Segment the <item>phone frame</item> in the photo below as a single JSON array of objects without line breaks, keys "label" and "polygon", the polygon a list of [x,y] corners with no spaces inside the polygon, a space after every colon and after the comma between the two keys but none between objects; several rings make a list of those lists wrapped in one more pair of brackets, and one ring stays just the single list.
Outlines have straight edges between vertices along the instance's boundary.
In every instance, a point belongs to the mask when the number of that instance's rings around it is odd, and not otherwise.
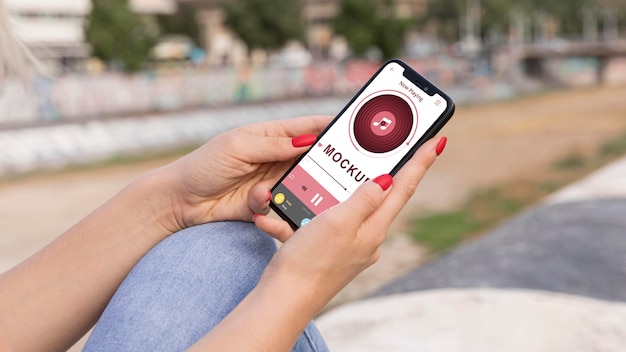
[{"label": "phone frame", "polygon": [[272,197],[270,200],[270,208],[275,212],[296,231],[300,226],[290,219],[273,201],[273,192],[300,162],[326,132],[331,128],[352,104],[354,104],[364,91],[383,70],[391,63],[395,63],[404,68],[403,76],[419,88],[426,94],[430,96],[438,94],[446,101],[447,107],[436,120],[401,159],[389,173],[393,177],[409,159],[410,160],[420,146],[430,139],[434,137],[449,120],[455,112],[455,105],[452,99],[440,89],[425,78],[404,62],[398,59],[393,59],[385,62],[381,66],[342,109],[322,132],[318,136],[315,143],[303,153],[274,185],[271,189]]}]

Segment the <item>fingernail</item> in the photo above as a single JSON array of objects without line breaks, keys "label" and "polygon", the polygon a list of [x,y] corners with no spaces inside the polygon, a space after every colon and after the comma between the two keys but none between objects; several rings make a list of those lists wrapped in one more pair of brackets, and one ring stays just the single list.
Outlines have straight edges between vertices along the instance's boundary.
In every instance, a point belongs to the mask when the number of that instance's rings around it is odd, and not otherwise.
[{"label": "fingernail", "polygon": [[292,138],[292,144],[295,148],[309,146],[315,143],[317,139],[317,135],[313,134],[307,134],[298,136]]},{"label": "fingernail", "polygon": [[266,202],[268,202],[272,199],[272,195],[271,191],[268,190],[268,194],[266,200]]},{"label": "fingernail", "polygon": [[443,136],[445,137],[441,137],[436,147],[436,155],[439,156],[444,151],[447,141],[447,137]]},{"label": "fingernail", "polygon": [[263,214],[254,214],[252,218],[252,221],[255,222],[256,222],[258,218],[264,216]]},{"label": "fingernail", "polygon": [[388,174],[384,174],[377,177],[372,181],[376,183],[382,188],[383,192],[384,191],[388,189],[391,185],[393,181],[393,180],[392,176]]}]

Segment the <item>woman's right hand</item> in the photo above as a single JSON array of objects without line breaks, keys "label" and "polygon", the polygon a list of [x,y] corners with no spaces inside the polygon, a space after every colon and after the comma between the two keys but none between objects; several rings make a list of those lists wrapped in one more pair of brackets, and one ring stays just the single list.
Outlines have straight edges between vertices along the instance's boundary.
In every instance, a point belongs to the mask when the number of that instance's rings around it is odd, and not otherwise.
[{"label": "woman's right hand", "polygon": [[349,199],[314,218],[311,222],[294,232],[285,221],[264,216],[255,216],[255,222],[258,227],[284,243],[270,263],[261,281],[277,277],[281,280],[292,280],[315,294],[310,298],[317,302],[316,309],[320,309],[358,274],[378,260],[380,247],[393,220],[414,193],[421,179],[445,146],[446,137],[426,142],[396,175],[393,179],[388,175],[383,175],[362,185]]}]

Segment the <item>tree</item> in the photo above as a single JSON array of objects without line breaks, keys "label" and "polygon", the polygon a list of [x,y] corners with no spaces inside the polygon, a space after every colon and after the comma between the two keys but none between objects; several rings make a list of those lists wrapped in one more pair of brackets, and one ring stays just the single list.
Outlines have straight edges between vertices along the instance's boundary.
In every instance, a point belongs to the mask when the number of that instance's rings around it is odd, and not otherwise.
[{"label": "tree", "polygon": [[230,27],[250,49],[264,49],[273,50],[282,48],[290,39],[303,40],[305,29],[300,2],[291,0],[223,0],[222,5],[226,15],[226,25]]},{"label": "tree", "polygon": [[149,59],[149,51],[156,44],[159,33],[158,26],[153,18],[136,14],[131,11],[127,0],[92,0],[92,9],[89,15],[85,33],[87,40],[91,45],[95,56],[108,63],[121,64],[123,69],[130,72],[137,71],[143,68]]},{"label": "tree", "polygon": [[410,21],[396,16],[396,0],[340,0],[340,11],[334,22],[335,33],[345,37],[353,52],[357,55],[363,55],[369,48],[376,47],[381,51],[384,60],[397,56],[404,44],[405,34],[411,23]]},{"label": "tree", "polygon": [[175,14],[169,15],[161,15],[157,17],[158,22],[161,35],[174,34],[178,34],[187,36],[194,42],[196,46],[200,46],[200,30],[196,18],[194,9],[189,5],[181,3],[178,6],[178,10]]},{"label": "tree", "polygon": [[459,40],[459,24],[461,16],[465,10],[465,4],[468,0],[429,0],[427,14],[424,15],[424,22],[433,23],[437,29],[439,36],[445,41],[450,43]]}]

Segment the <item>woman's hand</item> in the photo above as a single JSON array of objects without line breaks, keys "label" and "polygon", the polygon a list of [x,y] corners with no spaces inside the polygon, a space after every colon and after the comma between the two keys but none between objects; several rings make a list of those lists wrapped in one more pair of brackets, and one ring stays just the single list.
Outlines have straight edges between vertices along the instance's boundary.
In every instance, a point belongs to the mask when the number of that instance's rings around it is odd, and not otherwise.
[{"label": "woman's hand", "polygon": [[357,275],[377,260],[379,256],[379,249],[393,220],[414,193],[421,179],[445,146],[446,138],[444,137],[436,141],[432,140],[423,145],[414,156],[394,177],[383,175],[362,185],[349,199],[314,218],[311,222],[294,232],[287,223],[281,220],[263,216],[255,216],[255,222],[258,227],[278,239],[285,242],[269,265],[266,273],[269,279],[274,276],[300,281],[299,286],[308,286],[314,297],[308,297],[319,302],[318,309],[322,308],[328,301]]},{"label": "woman's hand", "polygon": [[268,190],[283,174],[299,155],[306,151],[309,146],[315,143],[317,135],[328,125],[332,118],[319,116],[260,123],[246,126],[229,131],[217,136],[189,155],[157,171],[157,174],[167,178],[170,189],[165,192],[165,196],[158,199],[156,207],[170,206],[172,215],[164,226],[171,232],[202,223],[224,220],[239,220],[250,221],[254,214],[267,213],[271,194]]}]

